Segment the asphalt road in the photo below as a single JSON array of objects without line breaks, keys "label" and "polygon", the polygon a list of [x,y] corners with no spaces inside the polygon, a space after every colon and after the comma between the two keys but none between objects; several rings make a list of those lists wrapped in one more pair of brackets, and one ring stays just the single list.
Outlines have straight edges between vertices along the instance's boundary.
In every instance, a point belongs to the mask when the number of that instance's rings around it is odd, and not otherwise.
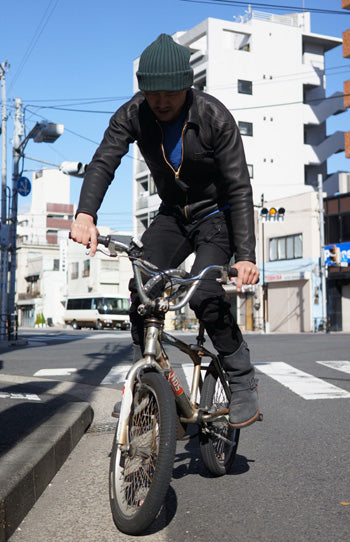
[{"label": "asphalt road", "polygon": [[[350,361],[350,336],[345,334],[304,335],[247,335],[247,339],[258,374],[261,406],[265,420],[242,431],[236,461],[230,474],[217,480],[209,476],[200,462],[196,437],[178,443],[172,481],[164,508],[153,528],[138,540],[151,540],[156,542],[189,541],[304,542],[344,542],[349,539],[350,517],[349,451]],[[107,422],[104,426],[95,425],[81,440],[69,458],[12,537],[10,542],[41,542],[46,540],[65,542],[110,542],[135,539],[117,532],[110,515],[108,500],[108,466],[113,426]],[[116,399],[121,393],[123,376],[131,360],[128,332],[104,332],[43,330],[26,334],[27,344],[0,356],[0,373],[63,380],[81,385],[100,386],[116,390]],[[184,377],[187,369],[177,355],[175,359],[180,377]],[[113,421],[106,411],[106,420]]]}]

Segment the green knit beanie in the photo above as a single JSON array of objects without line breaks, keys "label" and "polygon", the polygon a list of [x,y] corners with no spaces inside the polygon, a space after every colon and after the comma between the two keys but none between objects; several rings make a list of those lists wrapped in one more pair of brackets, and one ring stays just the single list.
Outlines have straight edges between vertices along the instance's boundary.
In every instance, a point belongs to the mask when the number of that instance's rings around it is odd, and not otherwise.
[{"label": "green knit beanie", "polygon": [[141,53],[137,76],[140,90],[145,91],[176,91],[186,89],[192,86],[193,82],[193,71],[189,63],[190,55],[190,50],[186,47],[176,43],[170,35],[162,34]]}]

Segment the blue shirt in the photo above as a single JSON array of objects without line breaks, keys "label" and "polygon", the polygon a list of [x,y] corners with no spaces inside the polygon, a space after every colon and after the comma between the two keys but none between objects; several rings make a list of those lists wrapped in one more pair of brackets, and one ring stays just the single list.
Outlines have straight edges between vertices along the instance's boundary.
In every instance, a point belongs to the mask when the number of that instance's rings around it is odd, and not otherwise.
[{"label": "blue shirt", "polygon": [[181,164],[182,156],[182,143],[181,136],[184,124],[184,114],[182,114],[178,120],[173,124],[168,124],[164,122],[161,123],[162,125],[164,136],[164,141],[163,143],[166,157],[175,170],[176,171],[178,170]]}]

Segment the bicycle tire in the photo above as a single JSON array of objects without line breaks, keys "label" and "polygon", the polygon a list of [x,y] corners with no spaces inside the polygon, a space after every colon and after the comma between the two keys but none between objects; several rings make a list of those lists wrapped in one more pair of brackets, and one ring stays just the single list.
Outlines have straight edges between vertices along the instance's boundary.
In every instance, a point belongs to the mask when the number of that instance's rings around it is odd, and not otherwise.
[{"label": "bicycle tire", "polygon": [[[212,475],[217,476],[221,476],[228,473],[231,468],[235,458],[238,446],[240,430],[231,427],[226,418],[221,418],[216,421],[203,423],[200,427],[199,433],[200,455],[205,466]],[[201,394],[200,403],[200,407],[208,409],[217,405],[218,409],[227,408],[229,404],[229,400],[220,381],[218,374],[213,365],[211,365],[205,377]],[[231,445],[218,437],[221,436],[230,441]]]},{"label": "bicycle tire", "polygon": [[119,530],[130,535],[138,535],[149,527],[158,513],[164,501],[171,479],[176,446],[176,426],[177,422],[174,396],[166,379],[158,373],[150,372],[141,376],[141,383],[136,383],[129,421],[129,440],[130,444],[128,452],[122,453],[114,440],[111,457],[109,482],[110,490],[110,503],[114,522]]}]

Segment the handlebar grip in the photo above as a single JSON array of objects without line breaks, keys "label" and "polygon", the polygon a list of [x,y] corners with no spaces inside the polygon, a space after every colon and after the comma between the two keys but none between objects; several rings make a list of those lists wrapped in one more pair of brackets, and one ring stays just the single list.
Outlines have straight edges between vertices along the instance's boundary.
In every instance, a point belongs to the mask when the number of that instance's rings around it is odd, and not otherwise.
[{"label": "handlebar grip", "polygon": [[238,270],[235,268],[229,267],[227,271],[229,279],[230,278],[237,277],[238,275]]},{"label": "handlebar grip", "polygon": [[[109,243],[110,243],[111,237],[110,235],[106,236],[98,235],[97,238],[97,243],[100,244],[105,245],[103,246],[108,247]],[[69,232],[68,237],[70,239],[72,239],[71,232]]]},{"label": "handlebar grip", "polygon": [[108,247],[109,244],[111,239],[111,236],[109,235],[105,236],[99,235],[97,237],[97,243],[100,244],[105,245],[103,246]]}]

